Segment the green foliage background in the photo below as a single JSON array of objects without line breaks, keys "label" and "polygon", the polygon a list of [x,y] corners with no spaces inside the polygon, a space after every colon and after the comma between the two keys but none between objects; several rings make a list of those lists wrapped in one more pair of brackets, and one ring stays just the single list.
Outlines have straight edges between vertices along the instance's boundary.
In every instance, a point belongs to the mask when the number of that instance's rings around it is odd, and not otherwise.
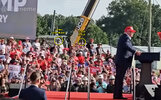
[{"label": "green foliage background", "polygon": [[[137,31],[134,36],[133,39],[133,43],[134,45],[138,45],[147,46],[148,35],[149,25],[149,15],[148,2],[144,0],[113,0],[109,5],[107,8],[108,15],[104,16],[103,16],[99,19],[95,21],[91,19],[91,20],[88,26],[85,31],[86,33],[87,34],[83,37],[88,41],[90,38],[94,38],[96,44],[97,43],[109,44],[116,47],[117,43],[117,42],[120,35],[124,33],[124,28],[127,26],[133,26],[136,31]],[[63,29],[63,31],[67,32],[67,36],[70,37],[73,32],[73,31],[78,23],[80,16],[70,16],[66,17],[62,15],[58,14],[55,18],[56,20],[55,24],[56,28]],[[153,3],[152,8],[152,46],[161,46],[161,42],[157,36],[157,32],[161,31],[161,10],[160,5],[154,5]],[[53,16],[48,14],[42,16],[38,13],[37,20],[37,36],[40,35],[49,35],[51,32],[51,28],[52,20]],[[137,36],[139,36],[143,38],[144,39],[138,39]]]}]

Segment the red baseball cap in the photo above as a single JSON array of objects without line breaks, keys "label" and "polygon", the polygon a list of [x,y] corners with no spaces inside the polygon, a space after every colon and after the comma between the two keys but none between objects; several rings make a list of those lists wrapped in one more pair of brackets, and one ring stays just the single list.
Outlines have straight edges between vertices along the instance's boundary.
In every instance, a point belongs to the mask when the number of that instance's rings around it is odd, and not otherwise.
[{"label": "red baseball cap", "polygon": [[93,42],[95,40],[92,38],[90,38],[90,41]]},{"label": "red baseball cap", "polygon": [[125,32],[129,32],[127,31],[135,33],[137,31],[134,30],[132,26],[127,26],[124,31]]},{"label": "red baseball cap", "polygon": [[161,32],[157,32],[158,35],[161,40]]}]

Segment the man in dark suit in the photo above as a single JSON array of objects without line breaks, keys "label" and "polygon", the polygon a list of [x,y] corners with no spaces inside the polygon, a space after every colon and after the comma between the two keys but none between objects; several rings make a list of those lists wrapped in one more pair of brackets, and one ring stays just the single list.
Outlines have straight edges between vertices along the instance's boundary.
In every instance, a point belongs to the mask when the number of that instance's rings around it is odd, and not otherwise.
[{"label": "man in dark suit", "polygon": [[21,100],[47,100],[46,96],[45,91],[39,88],[38,87],[39,83],[40,85],[40,79],[41,77],[39,72],[33,72],[30,77],[31,83],[32,85],[29,87],[23,90],[21,90],[19,97]]},{"label": "man in dark suit", "polygon": [[133,55],[136,54],[136,55],[140,55],[141,53],[142,52],[138,51],[132,46],[131,39],[136,31],[134,30],[132,26],[127,26],[124,31],[124,34],[120,36],[117,47],[117,51],[115,60],[116,68],[116,75],[115,84],[114,97],[113,95],[114,99],[126,99],[128,98],[124,98],[122,95],[122,91],[123,83],[124,76],[126,72],[127,69],[131,67]]}]

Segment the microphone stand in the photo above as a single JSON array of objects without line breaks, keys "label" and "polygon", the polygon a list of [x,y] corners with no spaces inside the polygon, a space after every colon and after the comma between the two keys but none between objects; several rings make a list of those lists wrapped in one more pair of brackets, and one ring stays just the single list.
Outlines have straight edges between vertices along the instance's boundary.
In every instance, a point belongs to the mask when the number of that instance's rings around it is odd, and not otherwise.
[{"label": "microphone stand", "polygon": [[133,66],[132,70],[132,74],[133,86],[133,100],[136,100],[136,84],[135,79],[136,81],[135,76],[135,66]]},{"label": "microphone stand", "polygon": [[27,75],[28,67],[28,63],[26,66],[25,76],[24,74],[25,77],[26,75],[25,80],[25,87],[24,88],[28,87],[27,86]]},{"label": "microphone stand", "polygon": [[[68,82],[66,90],[65,99],[66,100],[67,100],[67,92],[68,94],[68,100],[70,100],[70,96],[71,86],[71,82],[72,74],[74,66],[72,62],[72,65],[70,69],[70,73]],[[69,92],[68,93],[68,91],[69,91]]]},{"label": "microphone stand", "polygon": [[91,80],[90,75],[90,67],[88,65],[88,100],[90,100],[90,84]]},{"label": "microphone stand", "polygon": [[23,87],[23,83],[25,78],[25,89],[26,87],[26,83],[25,74],[27,77],[27,72],[28,68],[27,64],[23,66],[25,66],[24,72],[22,76],[21,82],[22,82],[20,86],[19,93],[18,91],[18,96],[19,96],[21,91]]},{"label": "microphone stand", "polygon": [[71,80],[73,71],[74,65],[74,63],[72,63],[71,73],[69,81],[69,89],[68,96],[68,100],[70,100],[70,96],[71,88]]}]

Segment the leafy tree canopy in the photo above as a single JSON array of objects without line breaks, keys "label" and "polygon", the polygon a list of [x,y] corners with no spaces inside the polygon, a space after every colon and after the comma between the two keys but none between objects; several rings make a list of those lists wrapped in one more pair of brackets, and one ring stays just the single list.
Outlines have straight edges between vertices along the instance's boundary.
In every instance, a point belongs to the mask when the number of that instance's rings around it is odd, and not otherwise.
[{"label": "leafy tree canopy", "polygon": [[[105,16],[101,17],[97,22],[97,25],[104,31],[108,33],[108,38],[113,40],[114,39],[110,37],[116,36],[116,34],[120,35],[124,32],[124,28],[127,26],[133,26],[136,31],[137,31],[135,34],[133,39],[134,45],[147,45],[148,36],[149,24],[149,13],[148,2],[147,2],[144,0],[115,0],[111,2],[107,8],[108,14],[105,18]],[[157,36],[157,32],[160,31],[161,31],[161,15],[160,17],[161,10],[159,5],[154,5],[153,3],[152,8],[152,46],[157,46],[161,45],[159,38]],[[145,39],[138,39],[137,36],[143,37]],[[112,44],[115,44],[116,41],[113,41]]]},{"label": "leafy tree canopy", "polygon": [[[62,15],[56,15],[55,18],[55,28],[58,29],[63,29],[63,32],[67,32],[68,39],[73,33],[73,31],[77,25],[79,21],[80,16],[70,16],[66,17]],[[106,33],[102,31],[103,30],[99,28],[92,19],[91,20],[88,26],[85,31],[86,35],[86,36],[83,37],[85,38],[87,42],[89,38],[94,38],[96,44],[97,43],[107,43],[107,37]],[[53,17],[52,15],[45,14],[47,15],[42,16],[38,14],[37,19],[37,36],[40,35],[47,35],[51,34],[52,24],[51,26]]]}]

